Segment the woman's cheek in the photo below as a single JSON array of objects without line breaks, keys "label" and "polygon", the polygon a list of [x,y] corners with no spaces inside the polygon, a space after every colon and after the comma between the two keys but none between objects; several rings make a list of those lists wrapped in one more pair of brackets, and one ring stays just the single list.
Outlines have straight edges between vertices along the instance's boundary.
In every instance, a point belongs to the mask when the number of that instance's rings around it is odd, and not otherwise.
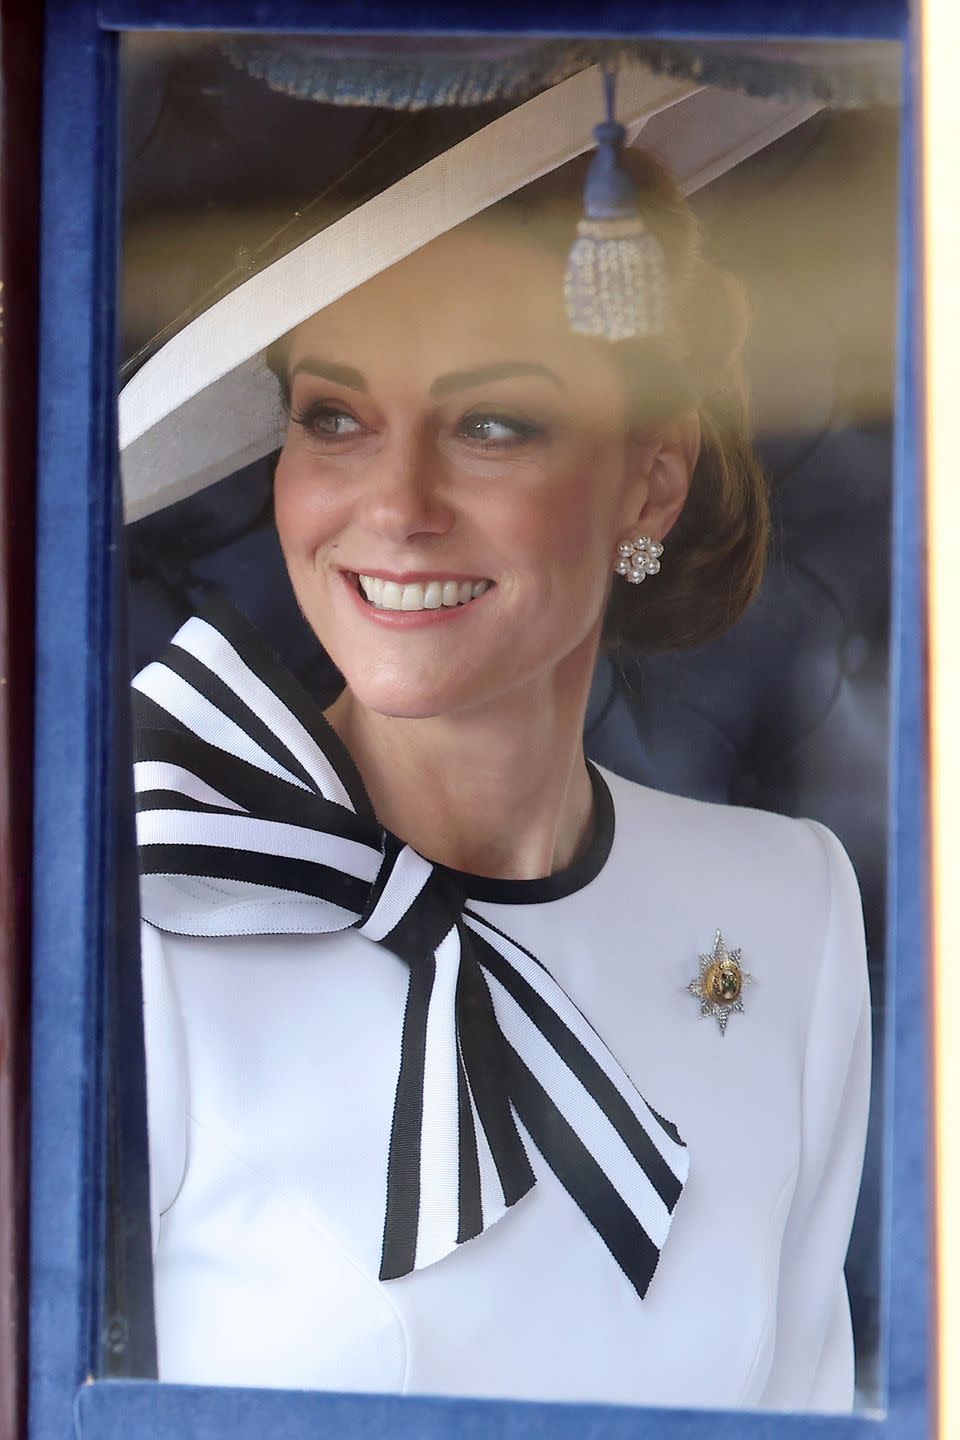
[{"label": "woman's cheek", "polygon": [[274,503],[276,523],[282,546],[287,553],[313,551],[334,539],[342,523],[342,498],[338,498],[338,489],[317,466],[278,465],[275,481]]},{"label": "woman's cheek", "polygon": [[565,483],[551,487],[548,498],[541,496],[540,501],[517,531],[528,552],[539,552],[552,565],[558,563],[564,571],[589,572],[593,564],[592,558],[599,542],[599,532],[603,527],[603,497],[597,494],[597,476],[580,471],[565,478]]}]

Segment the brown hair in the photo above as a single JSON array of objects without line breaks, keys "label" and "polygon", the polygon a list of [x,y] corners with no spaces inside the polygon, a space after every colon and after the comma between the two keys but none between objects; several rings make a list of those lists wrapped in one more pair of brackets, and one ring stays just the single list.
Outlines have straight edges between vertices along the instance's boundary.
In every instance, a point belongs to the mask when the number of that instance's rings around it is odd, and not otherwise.
[{"label": "brown hair", "polygon": [[[623,160],[637,187],[644,221],[664,245],[670,300],[667,332],[656,340],[618,341],[636,425],[652,428],[692,408],[699,413],[702,443],[685,507],[666,540],[661,573],[640,588],[616,578],[605,618],[604,643],[611,652],[646,653],[699,645],[718,637],[737,621],[755,597],[763,575],[769,532],[767,483],[751,445],[741,353],[747,330],[746,302],[738,282],[705,260],[699,223],[667,170],[649,153],[629,149]],[[537,242],[569,250],[581,209],[588,155],[527,186],[470,223],[493,224],[505,219],[519,225]]]},{"label": "brown hair", "polygon": [[[644,220],[663,244],[669,283],[668,328],[658,339],[618,342],[616,351],[623,361],[634,424],[650,429],[692,408],[698,412],[703,440],[684,509],[667,538],[660,574],[640,587],[615,579],[604,623],[603,642],[612,653],[640,654],[700,645],[718,637],[738,620],[755,596],[762,578],[769,534],[767,483],[751,447],[741,353],[746,333],[746,304],[738,283],[704,259],[699,223],[667,170],[647,152],[629,150],[624,162],[637,186]],[[590,156],[583,157],[527,186],[469,222],[470,226],[508,224],[536,242],[565,253],[571,247],[582,205],[583,182]],[[268,348],[265,358],[288,402],[285,336]]]}]

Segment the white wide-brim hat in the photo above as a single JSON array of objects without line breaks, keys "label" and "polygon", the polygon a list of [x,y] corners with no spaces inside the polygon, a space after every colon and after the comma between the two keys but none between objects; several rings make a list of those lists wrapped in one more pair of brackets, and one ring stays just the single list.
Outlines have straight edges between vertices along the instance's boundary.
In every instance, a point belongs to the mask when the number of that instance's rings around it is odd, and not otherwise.
[{"label": "white wide-brim hat", "polygon": [[[590,149],[600,106],[601,72],[593,65],[529,99],[362,204],[239,285],[178,332],[128,381],[119,398],[119,431],[126,521],[132,522],[183,499],[273,452],[283,441],[283,421],[276,382],[262,354],[271,343],[368,280],[514,192]],[[634,63],[617,72],[617,109],[630,144],[638,140],[667,165],[683,191],[691,194],[797,126],[821,108],[819,101],[766,99],[671,78]]]}]

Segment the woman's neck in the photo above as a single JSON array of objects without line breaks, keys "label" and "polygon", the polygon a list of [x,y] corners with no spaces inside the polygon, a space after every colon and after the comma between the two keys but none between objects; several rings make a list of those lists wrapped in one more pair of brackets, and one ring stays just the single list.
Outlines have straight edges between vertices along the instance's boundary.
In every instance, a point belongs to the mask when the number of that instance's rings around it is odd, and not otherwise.
[{"label": "woman's neck", "polygon": [[558,674],[480,709],[425,719],[388,717],[363,707],[347,689],[327,712],[328,720],[351,753],[381,824],[428,858],[466,872],[497,878],[527,879],[545,876],[569,865],[586,844],[592,823],[592,788],[581,742],[591,665],[581,677]]}]

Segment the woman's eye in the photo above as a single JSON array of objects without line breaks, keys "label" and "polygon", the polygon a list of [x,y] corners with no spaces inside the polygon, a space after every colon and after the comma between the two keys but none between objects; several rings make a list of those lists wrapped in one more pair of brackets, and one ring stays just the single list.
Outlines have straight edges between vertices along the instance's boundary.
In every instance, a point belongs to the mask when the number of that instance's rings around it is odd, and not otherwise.
[{"label": "woman's eye", "polygon": [[467,416],[460,424],[459,433],[466,438],[483,446],[497,447],[524,443],[543,435],[543,427],[515,417],[484,413]]},{"label": "woman's eye", "polygon": [[324,404],[308,407],[305,411],[294,416],[295,422],[312,435],[321,439],[337,439],[359,433],[363,428],[358,420],[350,413],[337,407]]}]

